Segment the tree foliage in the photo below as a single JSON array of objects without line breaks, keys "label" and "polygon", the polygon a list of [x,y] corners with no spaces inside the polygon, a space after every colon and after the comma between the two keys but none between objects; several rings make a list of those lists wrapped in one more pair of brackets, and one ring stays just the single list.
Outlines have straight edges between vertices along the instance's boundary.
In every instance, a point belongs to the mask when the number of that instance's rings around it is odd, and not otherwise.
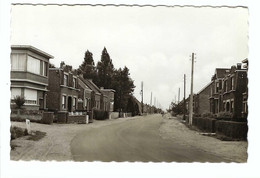
[{"label": "tree foliage", "polygon": [[92,53],[87,50],[85,53],[84,60],[83,62],[79,67],[77,71],[78,71],[78,74],[83,74],[83,77],[86,79],[92,79],[95,83],[97,80],[97,73]]},{"label": "tree foliage", "polygon": [[127,109],[127,102],[129,97],[133,92],[135,87],[133,81],[130,77],[129,69],[125,66],[124,68],[115,69],[109,54],[106,48],[104,48],[102,52],[101,58],[102,59],[98,62],[96,68],[93,59],[92,53],[88,51],[85,53],[85,57],[83,63],[79,66],[78,70],[78,74],[83,74],[84,78],[88,79],[92,79],[95,84],[99,87],[103,87],[106,89],[113,89],[115,90],[114,103],[115,110],[119,110],[126,111]]},{"label": "tree foliage", "polygon": [[134,84],[133,80],[130,77],[129,69],[125,66],[123,69],[119,68],[119,69],[114,71],[114,76],[113,80],[112,87],[116,92],[115,93],[115,110],[119,110],[126,111],[127,109],[127,105],[129,96],[133,93],[135,87]]},{"label": "tree foliage", "polygon": [[19,96],[15,96],[13,100],[14,100],[15,104],[16,104],[18,109],[19,109],[23,106],[25,102],[25,98],[21,96],[17,95]]},{"label": "tree foliage", "polygon": [[114,71],[114,67],[112,61],[112,60],[109,55],[105,47],[104,48],[102,52],[101,59],[98,63],[97,66],[97,76],[98,80],[97,81],[97,85],[98,87],[111,88],[112,86],[113,77]]}]

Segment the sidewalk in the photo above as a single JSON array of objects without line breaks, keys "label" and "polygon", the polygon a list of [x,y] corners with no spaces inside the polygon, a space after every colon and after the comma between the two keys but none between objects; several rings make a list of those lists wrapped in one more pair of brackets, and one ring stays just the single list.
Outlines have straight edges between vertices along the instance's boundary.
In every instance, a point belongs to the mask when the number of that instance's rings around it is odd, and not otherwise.
[{"label": "sidewalk", "polygon": [[[56,124],[48,125],[36,123],[31,123],[31,129],[41,131],[46,132],[46,136],[38,141],[26,140],[27,137],[23,137],[13,140],[12,143],[18,146],[13,150],[11,150],[10,155],[10,160],[20,160],[29,161],[34,160],[45,161],[50,160],[63,161],[67,161],[72,160],[71,150],[70,149],[70,143],[74,136],[84,130],[92,128],[96,128],[116,123],[118,123],[133,119],[135,119],[135,117],[132,118],[123,118],[100,121],[95,120],[92,124]],[[11,126],[16,126],[26,128],[25,122],[11,122]]]},{"label": "sidewalk", "polygon": [[216,138],[208,136],[204,136],[200,134],[200,132],[193,130],[190,129],[185,125],[180,120],[175,117],[171,117],[171,119],[169,119],[170,115],[165,115],[161,126],[159,130],[162,137],[166,139],[173,139],[182,144],[197,148],[213,154],[221,156],[231,160],[233,162],[246,162],[247,160],[247,155],[248,157],[247,151],[248,143],[245,141],[222,141]]}]

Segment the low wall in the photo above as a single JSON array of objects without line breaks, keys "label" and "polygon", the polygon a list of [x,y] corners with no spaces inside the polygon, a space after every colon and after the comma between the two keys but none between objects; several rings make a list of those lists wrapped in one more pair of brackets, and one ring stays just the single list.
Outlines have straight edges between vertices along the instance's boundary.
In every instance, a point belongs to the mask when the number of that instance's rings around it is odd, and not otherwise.
[{"label": "low wall", "polygon": [[11,121],[26,121],[24,120],[28,119],[32,122],[40,122],[42,119],[42,114],[36,114],[32,115],[24,114],[11,114],[10,117]]},{"label": "low wall", "polygon": [[215,129],[216,119],[212,118],[207,118],[197,117],[193,117],[192,121],[192,125],[196,126],[196,127],[202,131],[213,133],[215,132]]},{"label": "low wall", "polygon": [[56,115],[57,121],[57,123],[62,123],[60,124],[64,123],[67,123],[68,117],[68,112],[64,111],[59,111],[59,113],[58,111]]},{"label": "low wall", "polygon": [[69,115],[68,118],[67,123],[72,123],[85,124],[89,123],[89,119],[88,115]]},{"label": "low wall", "polygon": [[109,115],[109,119],[114,119],[119,118],[119,112],[111,112]]},{"label": "low wall", "polygon": [[45,112],[42,114],[42,118],[41,123],[46,124],[52,124],[54,119],[54,113],[52,112]]},{"label": "low wall", "polygon": [[121,118],[132,117],[132,113],[120,113],[119,117]]},{"label": "low wall", "polygon": [[216,131],[217,135],[221,135],[232,138],[236,139],[245,140],[247,139],[248,126],[246,122],[242,122],[226,121],[218,120],[216,123]]}]

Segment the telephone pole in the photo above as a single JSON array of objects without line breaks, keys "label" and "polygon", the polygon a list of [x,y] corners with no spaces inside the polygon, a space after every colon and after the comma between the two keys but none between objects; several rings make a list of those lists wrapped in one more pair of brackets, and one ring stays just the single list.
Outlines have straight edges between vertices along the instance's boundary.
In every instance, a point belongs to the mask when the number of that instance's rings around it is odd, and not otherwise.
[{"label": "telephone pole", "polygon": [[183,120],[186,120],[186,115],[185,117],[186,111],[186,74],[184,74],[184,92],[183,105],[184,103],[183,110]]},{"label": "telephone pole", "polygon": [[151,92],[150,105],[150,113],[152,113],[152,92]]},{"label": "telephone pole", "polygon": [[194,53],[192,53],[192,61],[191,76],[191,90],[190,95],[189,110],[189,125],[192,125],[193,108],[193,79],[194,65]]},{"label": "telephone pole", "polygon": [[178,94],[178,103],[176,104],[179,104],[180,100],[180,89],[179,87]]},{"label": "telephone pole", "polygon": [[142,113],[143,115],[143,80],[141,83],[141,103]]}]

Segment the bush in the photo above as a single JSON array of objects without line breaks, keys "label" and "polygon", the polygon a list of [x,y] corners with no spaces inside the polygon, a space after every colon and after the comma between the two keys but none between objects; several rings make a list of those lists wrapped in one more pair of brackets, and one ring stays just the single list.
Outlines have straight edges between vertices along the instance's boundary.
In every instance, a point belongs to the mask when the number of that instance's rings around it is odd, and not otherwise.
[{"label": "bush", "polygon": [[18,109],[19,107],[19,109],[23,106],[25,102],[25,98],[21,96],[17,95],[19,96],[15,96],[13,100],[14,100],[14,101],[17,106]]},{"label": "bush", "polygon": [[95,110],[94,111],[94,119],[99,120],[103,120],[108,119],[109,115],[107,111]]},{"label": "bush", "polygon": [[43,112],[43,114],[42,118],[41,123],[46,124],[52,124],[54,119],[54,113],[52,112]]},{"label": "bush", "polygon": [[209,113],[206,113],[202,114],[202,117],[205,118],[215,118],[217,116],[215,114]]},{"label": "bush", "polygon": [[233,114],[229,112],[219,112],[217,115],[217,119],[230,120],[233,118]]},{"label": "bush", "polygon": [[21,128],[15,126],[11,126],[10,130],[11,134],[11,140],[24,136],[28,135],[28,133],[27,129]]}]

